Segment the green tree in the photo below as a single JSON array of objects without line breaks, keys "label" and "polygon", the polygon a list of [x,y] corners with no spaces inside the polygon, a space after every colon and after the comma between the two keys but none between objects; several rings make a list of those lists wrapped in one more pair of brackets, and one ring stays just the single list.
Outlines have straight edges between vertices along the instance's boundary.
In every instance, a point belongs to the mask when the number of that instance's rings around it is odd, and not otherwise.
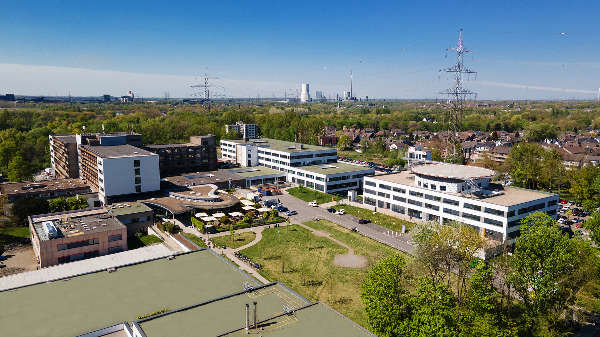
[{"label": "green tree", "polygon": [[88,200],[78,195],[74,197],[66,199],[67,203],[68,210],[75,210],[88,208],[89,206]]},{"label": "green tree", "polygon": [[572,294],[568,288],[572,286],[569,282],[571,277],[582,263],[578,251],[579,245],[576,241],[579,237],[572,239],[561,231],[554,220],[544,213],[535,212],[521,221],[522,225],[520,229],[521,235],[516,240],[512,263],[513,272],[508,279],[521,298],[525,309],[524,315],[528,334],[533,334],[535,324],[539,319],[547,316],[552,313],[558,313],[565,309]]},{"label": "green tree", "polygon": [[583,210],[591,213],[591,212],[595,212],[598,206],[598,201],[593,199],[585,199],[582,204],[582,208]]},{"label": "green tree", "polygon": [[402,322],[410,316],[407,315],[408,299],[408,293],[405,288],[406,278],[404,271],[405,267],[405,261],[403,256],[399,254],[394,255],[383,259],[369,269],[364,282],[361,286],[361,299],[364,304],[367,320],[373,332],[380,336],[404,336],[402,329]]},{"label": "green tree", "polygon": [[10,220],[13,226],[20,227],[28,226],[27,217],[32,215],[45,214],[50,212],[49,204],[47,200],[42,198],[34,197],[26,197],[15,202],[12,207],[10,211],[11,216]]},{"label": "green tree", "polygon": [[527,141],[540,142],[540,141],[556,139],[557,135],[557,125],[549,123],[530,123],[525,129],[525,138]]},{"label": "green tree", "polygon": [[11,161],[17,154],[19,150],[19,148],[16,143],[12,140],[6,140],[1,143],[0,144],[0,165],[1,165],[8,168],[8,166]]},{"label": "green tree", "polygon": [[341,136],[337,144],[337,149],[343,151],[352,149],[352,143],[350,137],[346,135],[342,136]]},{"label": "green tree", "polygon": [[231,241],[233,241],[233,237],[234,237],[235,230],[232,224],[231,226],[230,224],[229,231],[231,237]]},{"label": "green tree", "polygon": [[411,296],[409,302],[407,310],[408,318],[402,322],[401,331],[403,331],[402,336],[459,336],[456,315],[455,299],[452,293],[445,284],[434,285],[431,279],[425,278],[420,280],[415,294]]},{"label": "green tree", "polygon": [[219,222],[224,226],[228,225],[230,222],[230,221],[229,217],[225,216],[223,216],[219,218]]},{"label": "green tree", "polygon": [[535,189],[542,175],[542,167],[541,162],[539,159],[543,157],[545,151],[541,146],[534,144],[521,142],[514,146],[511,151],[506,160],[507,167],[514,181],[516,186]]},{"label": "green tree", "polygon": [[10,181],[14,182],[18,182],[32,180],[32,171],[29,162],[24,159],[21,155],[17,155],[17,156],[13,158],[10,162],[8,166],[8,177]]},{"label": "green tree", "polygon": [[55,212],[63,212],[67,210],[68,210],[67,199],[66,197],[59,197],[57,198],[49,201],[50,212],[54,213]]}]

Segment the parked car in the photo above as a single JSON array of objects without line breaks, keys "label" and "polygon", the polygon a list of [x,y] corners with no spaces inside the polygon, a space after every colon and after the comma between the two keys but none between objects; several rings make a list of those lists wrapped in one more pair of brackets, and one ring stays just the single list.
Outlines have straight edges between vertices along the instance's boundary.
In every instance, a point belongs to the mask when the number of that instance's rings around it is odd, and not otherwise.
[{"label": "parked car", "polygon": [[343,209],[341,209],[337,211],[333,214],[339,215],[341,215],[345,214],[345,210]]},{"label": "parked car", "polygon": [[358,222],[360,224],[366,224],[372,222],[368,219],[359,219]]},{"label": "parked car", "polygon": [[579,228],[583,228],[583,223],[580,222],[576,224],[576,227]]},{"label": "parked car", "polygon": [[337,211],[333,208],[329,208],[326,210],[330,213],[334,213]]},{"label": "parked car", "polygon": [[298,211],[293,210],[289,210],[285,213],[287,217],[288,216],[299,214],[296,212]]},{"label": "parked car", "polygon": [[288,211],[288,208],[281,205],[276,209],[280,212],[284,212]]},{"label": "parked car", "polygon": [[582,204],[581,203],[577,203],[576,206],[577,207],[582,207]]},{"label": "parked car", "polygon": [[569,201],[566,200],[560,200],[560,204],[565,204]]},{"label": "parked car", "polygon": [[318,207],[318,205],[316,201],[316,200],[311,201],[313,202],[309,202],[309,206],[316,207]]},{"label": "parked car", "polygon": [[566,220],[564,218],[560,218],[557,222],[560,224],[563,224]]}]

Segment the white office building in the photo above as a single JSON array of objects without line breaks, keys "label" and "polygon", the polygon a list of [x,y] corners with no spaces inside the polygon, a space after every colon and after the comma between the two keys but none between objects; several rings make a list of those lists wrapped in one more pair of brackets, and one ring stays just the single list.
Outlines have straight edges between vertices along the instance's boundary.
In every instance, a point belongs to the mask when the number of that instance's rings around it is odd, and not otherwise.
[{"label": "white office building", "polygon": [[374,174],[374,170],[367,167],[337,162],[337,149],[269,139],[251,139],[249,140],[221,140],[221,149],[223,158],[247,167],[260,166],[286,173],[287,181],[298,184],[327,193],[335,193],[362,188],[362,177]]},{"label": "white office building", "polygon": [[477,228],[486,238],[501,242],[512,240],[520,235],[520,220],[534,212],[545,212],[555,220],[559,198],[557,194],[504,186],[489,182],[496,172],[483,168],[443,163],[418,165],[412,168],[412,172],[404,172],[393,174],[368,177],[364,177],[364,198],[362,202],[410,216],[415,220],[432,221],[458,221]]},{"label": "white office building", "polygon": [[234,125],[226,125],[226,133],[229,133],[231,131],[235,131],[241,135],[242,135],[242,138],[256,138],[258,135],[258,128],[257,124],[244,124],[243,122],[239,121]]},{"label": "white office building", "polygon": [[160,190],[159,155],[128,145],[104,146],[93,146],[85,145],[79,147],[80,167],[81,178],[90,184],[93,190],[97,191],[102,204],[109,204],[121,198],[136,194]]}]

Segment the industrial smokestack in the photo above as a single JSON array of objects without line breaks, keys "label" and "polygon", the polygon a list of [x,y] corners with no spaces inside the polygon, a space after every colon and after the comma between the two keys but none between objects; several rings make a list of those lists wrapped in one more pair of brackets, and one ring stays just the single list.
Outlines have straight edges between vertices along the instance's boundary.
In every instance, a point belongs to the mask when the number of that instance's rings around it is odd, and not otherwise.
[{"label": "industrial smokestack", "polygon": [[246,311],[246,317],[245,326],[245,330],[249,330],[249,304],[247,304],[245,305]]},{"label": "industrial smokestack", "polygon": [[301,102],[305,103],[310,101],[309,86],[309,84],[302,84],[302,86],[301,99],[300,97]]},{"label": "industrial smokestack", "polygon": [[253,315],[254,313],[253,322],[253,328],[256,329],[257,327],[257,303],[255,300],[253,303]]},{"label": "industrial smokestack", "polygon": [[353,71],[351,68],[351,85],[350,98],[351,100],[354,96],[353,95],[353,87],[352,89],[353,81]]}]

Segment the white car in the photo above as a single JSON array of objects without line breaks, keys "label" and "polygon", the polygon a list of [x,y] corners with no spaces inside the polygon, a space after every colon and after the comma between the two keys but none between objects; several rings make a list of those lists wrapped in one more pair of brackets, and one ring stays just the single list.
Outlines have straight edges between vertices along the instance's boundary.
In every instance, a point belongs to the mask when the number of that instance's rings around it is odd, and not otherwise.
[{"label": "white car", "polygon": [[316,200],[311,201],[313,202],[309,202],[309,206],[316,207],[318,207],[318,205],[316,201]]},{"label": "white car", "polygon": [[339,209],[341,210],[336,211],[334,214],[338,215],[342,215],[346,213],[344,209]]}]

